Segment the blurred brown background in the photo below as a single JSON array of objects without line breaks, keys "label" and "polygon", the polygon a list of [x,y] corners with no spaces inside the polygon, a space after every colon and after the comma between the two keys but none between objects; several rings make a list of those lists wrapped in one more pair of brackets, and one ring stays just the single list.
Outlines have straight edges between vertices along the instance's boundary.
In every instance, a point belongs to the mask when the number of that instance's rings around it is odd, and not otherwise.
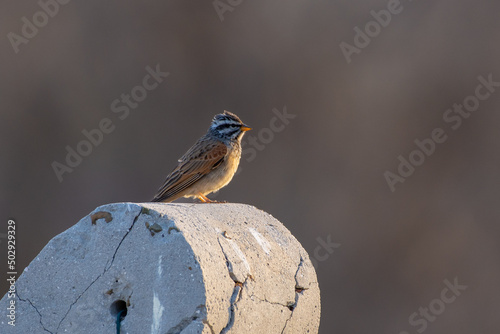
[{"label": "blurred brown background", "polygon": [[[9,217],[17,222],[17,265],[19,274],[49,241],[102,203],[149,201],[182,154],[206,131],[213,115],[225,109],[236,113],[255,130],[248,132],[241,173],[214,198],[255,205],[282,221],[315,259],[322,296],[321,333],[490,333],[496,333],[500,327],[500,249],[499,208],[500,88],[495,91],[455,130],[442,118],[447,110],[475,93],[479,75],[500,82],[500,1],[402,1],[386,27],[371,25],[373,38],[347,61],[339,45],[343,42],[355,46],[355,27],[362,29],[375,17],[369,12],[387,9],[389,1],[235,1],[220,17],[211,1],[73,1],[61,7],[16,54],[7,34],[22,34],[24,15],[30,22],[41,7],[36,1],[2,0],[0,82],[1,194],[2,230],[4,234]],[[429,138],[434,128],[442,128],[448,138],[402,183],[397,183],[392,193],[383,174],[387,171],[397,173],[400,154],[407,159],[416,146],[413,140]],[[81,131],[96,129],[103,118],[109,118],[115,127],[60,183],[51,165],[54,160],[64,164],[67,144],[74,149],[85,138]],[[111,110],[111,103],[142,83],[147,66],[156,67],[171,74],[122,120]],[[455,278],[468,288],[447,305],[440,301],[445,279],[452,283]],[[275,109],[282,111],[284,107],[294,116],[281,132],[271,130]],[[0,234],[0,271],[6,277],[6,235]],[[419,315],[411,325],[409,315],[431,305],[430,317]],[[7,291],[6,279],[0,279],[1,294]],[[337,248],[323,249],[329,237]],[[251,135],[258,139],[253,144],[247,140]]]}]

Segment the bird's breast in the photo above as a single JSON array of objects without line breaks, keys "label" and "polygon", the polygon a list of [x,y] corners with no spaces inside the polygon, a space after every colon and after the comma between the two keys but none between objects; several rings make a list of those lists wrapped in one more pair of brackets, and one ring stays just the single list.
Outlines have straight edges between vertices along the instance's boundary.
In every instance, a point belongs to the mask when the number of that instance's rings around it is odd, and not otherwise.
[{"label": "bird's breast", "polygon": [[220,167],[221,169],[221,180],[220,184],[221,184],[219,189],[225,186],[229,183],[236,172],[238,168],[241,156],[241,149],[239,145],[235,145],[229,149],[229,153],[224,162]]}]

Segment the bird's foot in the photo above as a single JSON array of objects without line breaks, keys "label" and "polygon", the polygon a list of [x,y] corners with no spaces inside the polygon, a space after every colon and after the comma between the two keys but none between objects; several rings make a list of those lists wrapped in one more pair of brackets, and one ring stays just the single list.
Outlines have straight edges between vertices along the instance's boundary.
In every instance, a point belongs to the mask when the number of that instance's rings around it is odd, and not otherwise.
[{"label": "bird's foot", "polygon": [[211,200],[207,197],[201,193],[200,192],[198,197],[202,202],[203,203],[228,203],[225,201],[221,201]]}]

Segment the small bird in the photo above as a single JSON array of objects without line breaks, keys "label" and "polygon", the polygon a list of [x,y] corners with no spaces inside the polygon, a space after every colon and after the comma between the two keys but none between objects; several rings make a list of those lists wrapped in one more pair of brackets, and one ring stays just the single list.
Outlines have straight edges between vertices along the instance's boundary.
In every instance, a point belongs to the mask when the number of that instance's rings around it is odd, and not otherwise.
[{"label": "small bird", "polygon": [[178,161],[178,166],[169,174],[151,202],[170,202],[182,197],[189,197],[198,198],[205,203],[216,203],[205,196],[219,190],[229,183],[237,170],[241,156],[241,140],[245,132],[252,129],[241,121],[239,117],[225,110],[224,113],[215,115],[206,134],[199,139]]}]

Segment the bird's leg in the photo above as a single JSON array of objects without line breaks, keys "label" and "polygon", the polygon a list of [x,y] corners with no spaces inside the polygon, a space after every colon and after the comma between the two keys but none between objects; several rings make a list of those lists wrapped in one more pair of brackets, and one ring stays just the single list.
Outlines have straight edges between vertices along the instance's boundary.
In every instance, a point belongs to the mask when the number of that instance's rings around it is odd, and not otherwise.
[{"label": "bird's leg", "polygon": [[200,194],[199,192],[198,197],[203,203],[226,203],[225,201],[221,202],[219,202],[215,200],[211,200],[207,197],[201,193]]},{"label": "bird's leg", "polygon": [[201,193],[200,194],[199,192],[198,197],[203,203],[213,203],[217,201],[213,201],[208,198]]}]

